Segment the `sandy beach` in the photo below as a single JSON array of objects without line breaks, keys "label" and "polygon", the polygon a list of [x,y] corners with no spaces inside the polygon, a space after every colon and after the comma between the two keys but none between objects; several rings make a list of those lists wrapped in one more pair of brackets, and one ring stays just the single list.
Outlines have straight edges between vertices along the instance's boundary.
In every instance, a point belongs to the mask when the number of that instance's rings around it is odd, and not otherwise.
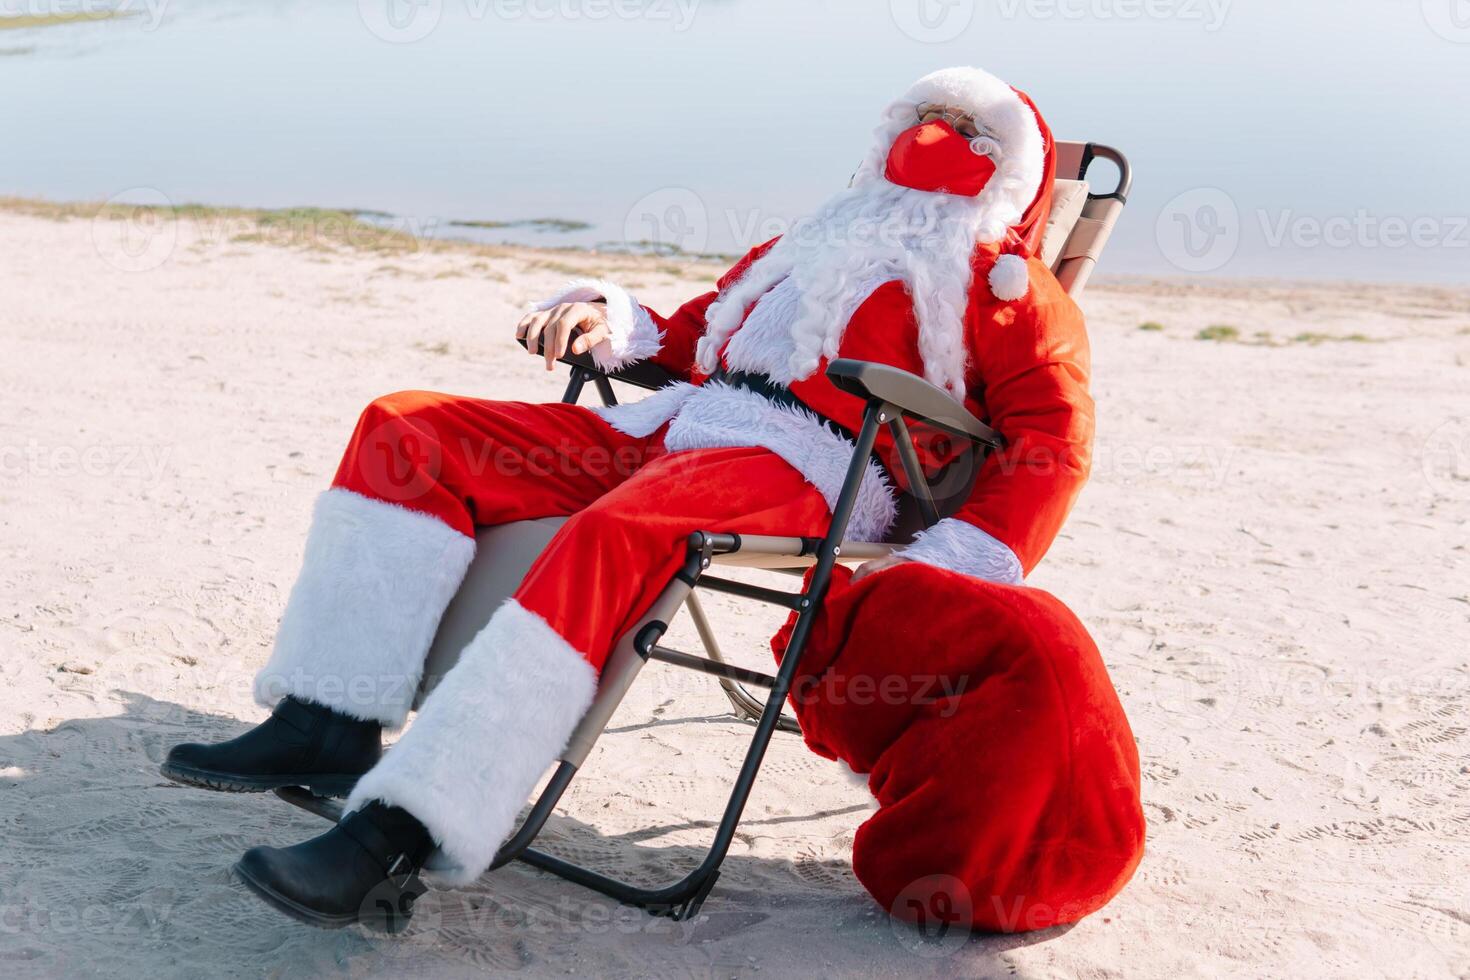
[{"label": "sandy beach", "polygon": [[[406,938],[309,930],[266,908],[229,875],[245,847],[302,840],[322,824],[268,796],[224,796],[172,785],[157,770],[171,743],[233,736],[264,717],[249,696],[296,569],[314,495],[327,485],[358,410],[375,395],[406,388],[553,401],[562,385],[510,339],[520,309],[576,274],[615,277],[661,310],[707,288],[719,268],[707,262],[419,242],[317,215],[283,223],[205,211],[140,223],[11,201],[0,212],[0,863],[0,975],[472,976],[490,971],[539,976],[1351,976],[1470,976],[1470,291],[1410,286],[1098,280],[1086,295],[1100,421],[1096,470],[1065,532],[1031,581],[1074,608],[1098,641],[1139,741],[1150,838],[1141,870],[1111,907],[1069,929],[921,947],[910,927],[890,922],[863,892],[847,863],[853,833],[868,812],[866,794],[790,736],[777,737],[719,885],[694,922],[659,920],[518,865],[426,902]],[[547,849],[645,880],[670,878],[703,851],[747,732],[712,681],[657,666],[648,669],[549,826]],[[710,611],[745,663],[760,664],[777,618],[713,596]]]}]

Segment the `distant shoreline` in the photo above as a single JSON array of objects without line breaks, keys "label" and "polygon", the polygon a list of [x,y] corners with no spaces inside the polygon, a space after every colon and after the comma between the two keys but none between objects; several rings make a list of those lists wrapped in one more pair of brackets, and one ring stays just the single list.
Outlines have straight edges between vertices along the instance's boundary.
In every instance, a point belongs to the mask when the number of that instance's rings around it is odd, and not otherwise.
[{"label": "distant shoreline", "polygon": [[116,10],[100,10],[66,13],[8,15],[0,14],[0,31],[60,26],[71,24],[123,19],[134,16],[136,12]]},{"label": "distant shoreline", "polygon": [[[629,257],[728,267],[741,256],[732,254],[688,252],[650,242],[608,242],[589,245],[564,245],[482,240],[467,234],[422,234],[417,222],[405,216],[371,208],[328,208],[312,206],[260,208],[229,205],[124,203],[97,201],[60,201],[18,196],[0,196],[0,211],[58,220],[95,219],[129,220],[145,216],[161,216],[216,226],[213,238],[223,234],[235,240],[270,240],[283,245],[341,245],[369,251],[393,253],[449,247],[498,250],[505,249]],[[594,226],[582,220],[561,218],[528,218],[524,219],[436,219],[434,227],[487,231],[526,229],[549,234],[583,231]]]},{"label": "distant shoreline", "polygon": [[[262,208],[203,204],[155,205],[84,201],[59,201],[17,196],[0,196],[0,211],[60,221],[106,218],[119,221],[154,215],[199,223],[207,240],[262,243],[310,249],[343,248],[376,253],[455,252],[491,257],[521,254],[625,260],[641,267],[675,262],[683,274],[715,278],[740,256],[709,253],[660,252],[638,247],[648,243],[608,243],[608,247],[483,241],[454,235],[422,235],[414,232],[408,219],[382,210],[314,207]],[[1100,272],[1089,285],[1089,292],[1144,291],[1162,296],[1235,298],[1245,289],[1284,299],[1300,293],[1337,294],[1363,289],[1411,306],[1425,306],[1470,315],[1470,286],[1446,283],[1379,282],[1366,280],[1310,280],[1243,277],[1165,276]],[[488,229],[534,228],[552,233],[591,227],[575,219],[539,218],[531,219],[447,219],[443,226]]]},{"label": "distant shoreline", "polygon": [[[85,201],[53,201],[37,198],[0,196],[0,212],[60,221],[107,219],[111,221],[174,220],[196,224],[205,240],[223,242],[255,242],[310,249],[342,248],[384,254],[459,252],[493,257],[520,253],[545,253],[553,255],[581,255],[678,264],[682,268],[696,269],[703,266],[722,272],[736,257],[667,252],[659,253],[623,247],[608,248],[477,241],[468,237],[420,235],[405,227],[407,220],[383,211],[316,207],[264,208],[198,204],[156,205]],[[491,222],[445,221],[452,227],[521,227],[548,224],[565,219],[528,219]],[[581,223],[564,221],[569,226]]]}]

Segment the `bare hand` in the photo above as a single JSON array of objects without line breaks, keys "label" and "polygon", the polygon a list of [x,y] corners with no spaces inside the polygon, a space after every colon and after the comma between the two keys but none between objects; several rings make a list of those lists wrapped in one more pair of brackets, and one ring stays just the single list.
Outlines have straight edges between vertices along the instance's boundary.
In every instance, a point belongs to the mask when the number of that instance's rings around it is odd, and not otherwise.
[{"label": "bare hand", "polygon": [[855,583],[872,574],[906,563],[911,560],[897,555],[889,555],[885,557],[868,561],[859,566],[852,575],[851,582]]},{"label": "bare hand", "polygon": [[547,310],[533,312],[520,319],[516,329],[516,339],[525,341],[526,349],[533,355],[541,354],[545,360],[547,371],[553,371],[558,358],[569,352],[576,354],[584,353],[611,336],[604,303],[574,302],[559,304]]}]

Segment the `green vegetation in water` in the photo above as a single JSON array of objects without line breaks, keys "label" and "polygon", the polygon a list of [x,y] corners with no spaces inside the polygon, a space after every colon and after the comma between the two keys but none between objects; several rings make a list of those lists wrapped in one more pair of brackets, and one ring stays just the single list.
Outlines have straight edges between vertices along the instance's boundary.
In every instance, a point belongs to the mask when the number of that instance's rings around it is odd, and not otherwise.
[{"label": "green vegetation in water", "polygon": [[1228,325],[1211,325],[1199,331],[1196,335],[1197,340],[1221,342],[1234,342],[1239,340],[1240,332],[1238,328]]},{"label": "green vegetation in water", "polygon": [[528,263],[526,267],[526,271],[544,270],[567,276],[580,276],[595,274],[584,267],[554,260],[541,260]]},{"label": "green vegetation in water", "polygon": [[663,257],[682,260],[727,263],[737,260],[741,255],[728,253],[710,252],[693,252],[685,250],[673,244],[648,240],[610,241],[597,243],[596,251],[619,255]]},{"label": "green vegetation in water", "polygon": [[1146,332],[1161,332],[1165,330],[1164,324],[1152,321],[1148,321],[1140,324],[1138,330]]},{"label": "green vegetation in water", "polygon": [[133,16],[134,12],[115,10],[103,10],[29,15],[0,15],[0,30],[10,30],[64,25],[69,24],[117,19]]},{"label": "green vegetation in water", "polygon": [[506,221],[484,220],[452,220],[450,226],[486,230],[527,229],[543,233],[566,233],[587,230],[593,226],[589,223],[575,220],[556,218],[537,218]]}]

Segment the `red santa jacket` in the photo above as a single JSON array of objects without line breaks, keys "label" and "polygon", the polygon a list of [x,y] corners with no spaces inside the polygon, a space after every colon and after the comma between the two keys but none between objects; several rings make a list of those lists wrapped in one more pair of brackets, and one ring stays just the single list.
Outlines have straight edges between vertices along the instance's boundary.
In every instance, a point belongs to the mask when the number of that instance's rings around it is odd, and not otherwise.
[{"label": "red santa jacket", "polygon": [[[1088,392],[1089,350],[1081,311],[1038,258],[1025,259],[1030,286],[1020,298],[1002,301],[993,295],[986,272],[995,265],[1001,245],[980,245],[973,254],[973,285],[964,324],[967,353],[965,407],[1004,435],[1006,448],[989,456],[962,507],[903,551],[902,555],[994,581],[1017,582],[1041,560],[1063,524],[1089,472],[1094,425],[1093,403]],[[716,289],[688,301],[667,317],[641,306],[615,285],[603,282],[581,282],[547,303],[604,298],[618,338],[610,349],[595,352],[603,367],[614,368],[646,357],[696,386],[708,380],[695,365],[695,346],[705,331],[708,309],[773,243],[756,247],[720,279]],[[894,280],[878,285],[852,314],[837,351],[840,357],[884,363],[924,376],[915,314],[904,283]],[[789,385],[793,395],[814,412],[854,432],[861,425],[862,401],[840,390],[825,376],[825,360],[816,372]],[[963,449],[915,426],[912,434],[921,458],[932,471]],[[895,478],[902,472],[886,429],[877,449]],[[678,410],[649,408],[660,423]],[[724,346],[726,362],[739,331]]]}]

